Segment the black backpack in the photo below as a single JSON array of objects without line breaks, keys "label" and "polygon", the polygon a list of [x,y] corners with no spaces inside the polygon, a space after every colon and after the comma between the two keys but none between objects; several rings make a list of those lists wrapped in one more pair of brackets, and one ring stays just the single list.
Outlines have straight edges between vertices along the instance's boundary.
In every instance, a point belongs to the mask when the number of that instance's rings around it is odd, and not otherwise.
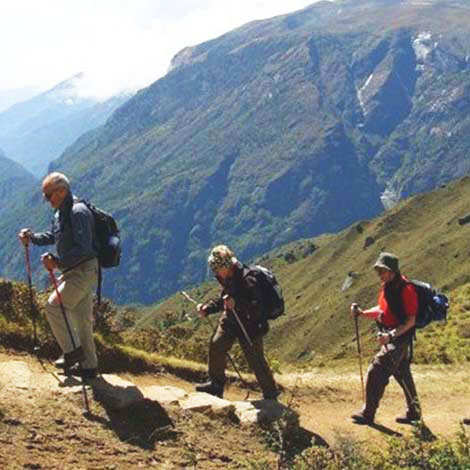
[{"label": "black backpack", "polygon": [[109,268],[116,267],[120,264],[121,252],[120,233],[115,220],[110,214],[98,208],[92,204],[82,199],[74,200],[74,204],[80,202],[84,203],[93,215],[95,224],[95,240],[99,263],[101,268]]},{"label": "black backpack", "polygon": [[449,302],[447,297],[443,294],[439,293],[428,283],[416,280],[409,281],[415,288],[418,298],[418,311],[416,319],[416,328],[419,329],[426,327],[430,323],[434,321],[447,321],[447,311],[449,307]]},{"label": "black backpack", "polygon": [[259,283],[262,291],[264,307],[266,314],[268,320],[272,320],[277,318],[283,314],[285,310],[284,301],[282,290],[273,273],[268,269],[259,265],[253,265],[251,266],[247,266],[248,272],[244,275],[253,274]]},{"label": "black backpack", "polygon": [[109,268],[116,267],[120,264],[121,252],[120,233],[115,220],[110,214],[98,208],[92,204],[82,199],[75,199],[74,204],[81,202],[89,209],[93,216],[95,224],[95,247],[97,251],[99,265],[98,276],[97,295],[98,305],[101,304],[102,276],[102,268]]}]

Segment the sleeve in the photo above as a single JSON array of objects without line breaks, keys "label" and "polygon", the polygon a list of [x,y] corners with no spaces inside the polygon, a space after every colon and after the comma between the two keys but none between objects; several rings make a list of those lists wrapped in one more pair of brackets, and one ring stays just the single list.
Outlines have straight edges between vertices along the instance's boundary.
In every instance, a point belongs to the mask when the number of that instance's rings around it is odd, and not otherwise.
[{"label": "sleeve", "polygon": [[36,245],[41,246],[50,245],[55,243],[55,238],[52,232],[48,231],[46,232],[33,233],[33,234],[31,238],[31,242]]},{"label": "sleeve", "polygon": [[71,249],[67,251],[66,255],[60,259],[60,265],[67,266],[72,266],[87,258],[97,256],[93,246],[93,228],[92,215],[89,210],[84,204],[75,204],[70,214],[70,220],[72,228],[73,245]]},{"label": "sleeve", "polygon": [[222,293],[218,298],[212,299],[206,303],[205,302],[206,307],[205,311],[209,314],[213,314],[223,310],[223,306],[224,302],[223,303]]},{"label": "sleeve", "polygon": [[411,284],[407,284],[403,291],[402,296],[404,309],[407,316],[416,316],[418,312],[418,296],[415,287]]}]

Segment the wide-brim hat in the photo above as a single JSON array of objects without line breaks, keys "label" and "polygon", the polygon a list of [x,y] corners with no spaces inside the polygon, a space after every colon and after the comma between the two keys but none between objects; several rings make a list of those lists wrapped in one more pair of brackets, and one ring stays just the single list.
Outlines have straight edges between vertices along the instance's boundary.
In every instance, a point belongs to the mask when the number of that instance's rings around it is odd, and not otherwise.
[{"label": "wide-brim hat", "polygon": [[399,260],[397,256],[391,253],[385,252],[381,252],[376,262],[373,267],[375,269],[379,268],[383,268],[388,270],[392,272],[399,272]]}]

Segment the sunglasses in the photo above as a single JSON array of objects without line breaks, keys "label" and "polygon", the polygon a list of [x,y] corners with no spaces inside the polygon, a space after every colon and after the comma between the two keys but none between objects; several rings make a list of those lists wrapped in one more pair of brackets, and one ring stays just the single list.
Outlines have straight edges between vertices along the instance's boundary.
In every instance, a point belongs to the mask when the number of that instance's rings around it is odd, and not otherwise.
[{"label": "sunglasses", "polygon": [[54,193],[55,191],[56,193],[57,188],[54,189],[48,193],[43,192],[43,196],[45,200],[50,201]]}]

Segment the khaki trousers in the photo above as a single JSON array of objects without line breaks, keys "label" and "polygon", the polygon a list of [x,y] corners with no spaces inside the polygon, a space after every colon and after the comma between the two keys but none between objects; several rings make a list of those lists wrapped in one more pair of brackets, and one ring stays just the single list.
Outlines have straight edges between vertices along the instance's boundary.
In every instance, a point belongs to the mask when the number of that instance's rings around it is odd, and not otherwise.
[{"label": "khaki trousers", "polygon": [[[225,384],[226,379],[225,372],[227,361],[227,354],[233,345],[237,337],[231,326],[225,312],[221,317],[219,324],[210,343],[209,356],[209,378],[213,381],[219,384]],[[243,338],[238,338],[248,364],[253,371],[264,396],[271,396],[276,394],[276,385],[270,368],[265,358],[262,337],[251,338],[252,346]]]},{"label": "khaki trousers", "polygon": [[46,305],[46,314],[53,333],[63,352],[68,353],[77,347],[81,346],[84,353],[85,359],[81,364],[84,369],[97,367],[96,349],[93,337],[93,290],[97,282],[98,266],[97,259],[85,262],[63,274],[59,281],[59,290],[73,339],[73,343],[68,329],[55,290],[50,296]]},{"label": "khaki trousers", "polygon": [[391,376],[395,378],[401,387],[404,393],[407,405],[407,414],[411,415],[420,416],[421,414],[415,383],[411,374],[410,361],[408,357],[408,353],[411,336],[411,332],[397,338],[391,343],[381,347],[380,351],[374,358],[368,370],[366,384],[366,401],[363,411],[363,415],[374,418],[375,414],[385,390]]}]

